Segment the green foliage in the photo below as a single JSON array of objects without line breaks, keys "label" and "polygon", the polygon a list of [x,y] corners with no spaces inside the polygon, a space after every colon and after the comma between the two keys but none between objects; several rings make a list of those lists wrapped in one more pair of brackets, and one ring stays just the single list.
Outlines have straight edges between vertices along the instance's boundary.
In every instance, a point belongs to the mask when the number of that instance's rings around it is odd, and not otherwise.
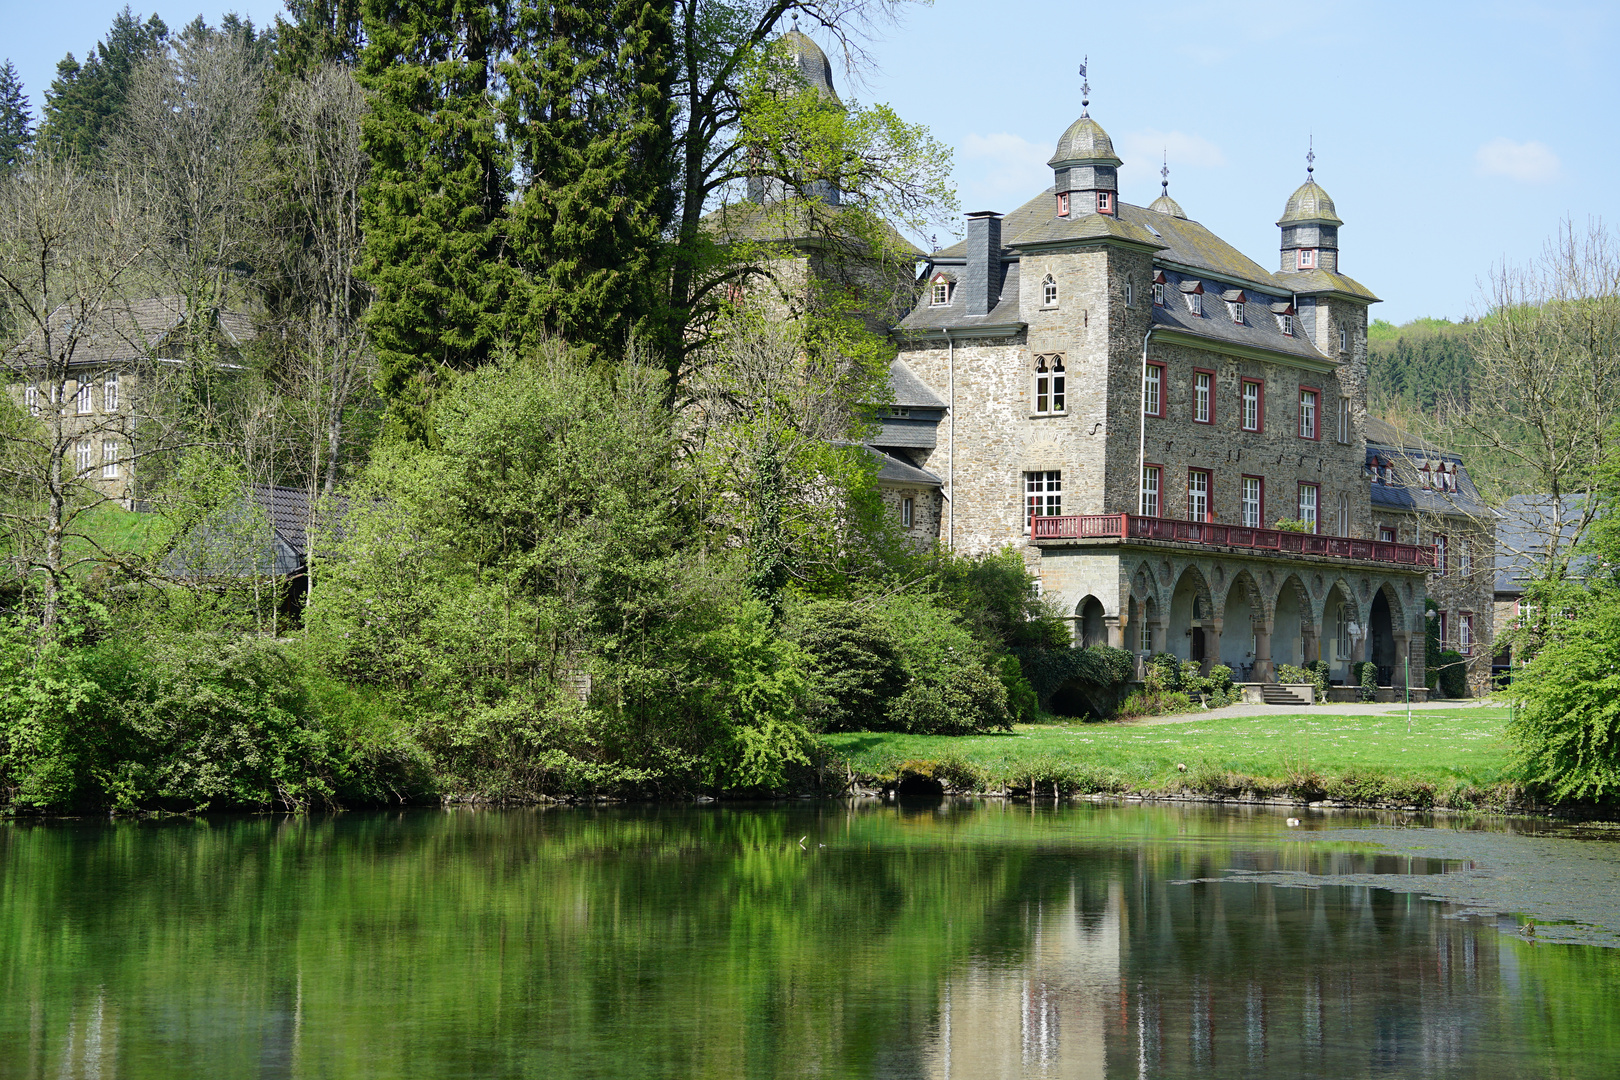
[{"label": "green foliage", "polygon": [[23,85],[11,60],[7,59],[0,69],[0,175],[20,164],[26,157],[33,141],[33,126],[27,97],[23,90]]},{"label": "green foliage", "polygon": [[168,37],[168,28],[156,14],[149,17],[143,24],[128,6],[116,15],[107,37],[90,51],[82,65],[70,53],[58,63],[56,77],[45,93],[44,121],[38,135],[39,141],[59,152],[96,161],[125,118],[131,79],[136,67],[161,49]]},{"label": "green foliage", "polygon": [[809,662],[810,682],[806,704],[806,716],[817,731],[879,730],[884,726],[890,702],[904,690],[907,678],[898,643],[886,622],[877,617],[871,606],[842,601],[820,601],[803,605],[790,620],[790,629]]},{"label": "green foliage", "polygon": [[1620,791],[1620,602],[1610,590],[1571,607],[1566,625],[1555,628],[1526,666],[1516,669],[1508,693],[1521,705],[1507,728],[1517,770],[1524,781],[1560,800],[1608,798]]},{"label": "green foliage", "polygon": [[1443,650],[1439,632],[1438,606],[1432,598],[1425,597],[1425,685],[1431,690],[1435,689],[1438,685],[1441,656]]},{"label": "green foliage", "polygon": [[1000,647],[1019,649],[1067,649],[1070,644],[1069,625],[1041,603],[1036,580],[1017,549],[1010,547],[979,555],[959,555],[941,546],[930,550],[923,567],[925,586],[938,593],[941,603],[957,614],[978,640]]},{"label": "green foliage", "polygon": [[1353,681],[1359,686],[1359,699],[1363,702],[1371,702],[1376,700],[1378,686],[1376,664],[1371,661],[1363,661],[1350,667]]},{"label": "green foliage", "polygon": [[989,658],[983,646],[951,615],[926,600],[902,594],[888,599],[880,614],[896,642],[909,682],[890,710],[889,723],[897,730],[921,734],[961,734],[1011,726],[1012,719],[1008,709],[1008,692],[998,673],[986,665]]},{"label": "green foliage", "polygon": [[1311,684],[1313,688],[1313,700],[1319,702],[1326,701],[1327,664],[1319,661],[1312,664],[1301,666],[1289,664],[1278,665],[1276,672],[1276,682],[1288,684]]},{"label": "green foliage", "polygon": [[1369,367],[1369,408],[1377,414],[1400,408],[1430,415],[1443,406],[1465,406],[1469,405],[1478,325],[1468,322],[1454,324],[1444,319],[1421,318],[1397,327],[1378,319],[1368,331]]},{"label": "green foliage", "polygon": [[1286,518],[1276,520],[1273,526],[1275,530],[1302,533],[1309,533],[1317,531],[1311,524],[1303,520]]},{"label": "green foliage", "polygon": [[1010,652],[1019,659],[1024,674],[1042,706],[1050,710],[1066,690],[1076,690],[1081,700],[1077,708],[1101,715],[1109,715],[1117,698],[1134,674],[1136,657],[1128,651],[1104,645],[1082,648],[1017,647]]},{"label": "green foliage", "polygon": [[1010,654],[1004,654],[998,658],[998,674],[1007,692],[1008,710],[1014,722],[1023,723],[1034,723],[1042,716],[1038,697],[1023,673],[1022,666],[1017,657]]},{"label": "green foliage", "polygon": [[1467,658],[1460,652],[1453,650],[1445,650],[1440,653],[1438,678],[1441,692],[1446,698],[1462,698],[1467,696],[1468,691],[1467,668]]}]

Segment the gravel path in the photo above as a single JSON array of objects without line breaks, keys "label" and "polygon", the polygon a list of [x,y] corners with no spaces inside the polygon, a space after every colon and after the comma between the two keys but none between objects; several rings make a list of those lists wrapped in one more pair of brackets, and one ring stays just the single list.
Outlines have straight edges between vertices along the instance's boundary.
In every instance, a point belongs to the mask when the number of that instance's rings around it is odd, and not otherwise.
[{"label": "gravel path", "polygon": [[[1375,703],[1333,703],[1306,707],[1239,703],[1216,709],[1144,718],[1118,722],[1136,726],[1153,726],[1196,722],[1209,719],[1267,717],[1315,712],[1325,715],[1360,716],[1406,715],[1405,704]],[[1452,710],[1466,708],[1499,707],[1499,703],[1488,700],[1469,699],[1415,704],[1411,706],[1414,713],[1437,710]]]}]

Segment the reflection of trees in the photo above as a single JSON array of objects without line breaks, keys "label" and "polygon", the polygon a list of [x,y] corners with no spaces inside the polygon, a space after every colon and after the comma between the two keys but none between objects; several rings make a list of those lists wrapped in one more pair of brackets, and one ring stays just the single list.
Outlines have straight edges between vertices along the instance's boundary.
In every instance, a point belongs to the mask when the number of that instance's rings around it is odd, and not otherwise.
[{"label": "reflection of trees", "polygon": [[755,809],[463,812],[78,827],[0,827],[1,1075],[100,1070],[128,1077],[205,1075],[876,1076],[1098,1075],[1231,1076],[1476,1075],[1489,1055],[1520,1045],[1549,1046],[1548,1074],[1613,1075],[1616,1050],[1609,1014],[1620,973],[1613,953],[1497,939],[1421,900],[1380,891],[1169,884],[1230,869],[1387,870],[1349,846],[1277,845],[1240,814],[1089,808],[1054,814],[999,807],[933,810]]}]

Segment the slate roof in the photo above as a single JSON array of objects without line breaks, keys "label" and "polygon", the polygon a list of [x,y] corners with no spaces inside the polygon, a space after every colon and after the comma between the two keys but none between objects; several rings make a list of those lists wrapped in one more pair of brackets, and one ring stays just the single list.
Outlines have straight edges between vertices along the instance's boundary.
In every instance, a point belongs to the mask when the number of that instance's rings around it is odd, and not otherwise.
[{"label": "slate roof", "polygon": [[889,382],[893,396],[893,402],[895,406],[937,409],[945,409],[948,404],[916,376],[902,360],[897,359],[890,364]]},{"label": "slate roof", "polygon": [[[1561,514],[1558,501],[1548,494],[1510,497],[1498,509],[1495,592],[1513,595],[1522,593],[1525,583],[1534,573],[1537,549],[1543,550],[1556,525],[1566,546],[1572,538],[1585,506],[1583,496],[1566,496],[1561,500]],[[1582,558],[1571,561],[1571,570],[1578,575],[1582,573]]]},{"label": "slate roof", "polygon": [[901,484],[920,486],[943,487],[943,481],[931,472],[912,466],[873,447],[867,445],[866,450],[880,461],[881,465],[876,478],[880,483]]},{"label": "slate roof", "polygon": [[1277,224],[1281,225],[1311,222],[1342,226],[1343,221],[1337,217],[1335,205],[1324,189],[1312,179],[1308,179],[1290,197],[1285,206],[1284,214]]},{"label": "slate roof", "polygon": [[[1420,438],[1401,431],[1381,420],[1367,417],[1366,464],[1371,475],[1370,498],[1373,506],[1408,512],[1477,518],[1494,518],[1494,513],[1484,502],[1459,456]],[[1457,491],[1447,491],[1423,487],[1419,477],[1419,466],[1426,461],[1456,464]],[[1392,481],[1382,480],[1384,462],[1395,473]]]},{"label": "slate roof", "polygon": [[1084,113],[1080,118],[1070,125],[1059,139],[1054,154],[1047,164],[1059,167],[1065,163],[1096,163],[1114,166],[1123,164],[1116,155],[1110,138],[1100,125]]},{"label": "slate roof", "polygon": [[986,316],[971,316],[966,313],[966,289],[958,286],[951,289],[949,304],[941,306],[930,306],[927,295],[899,324],[901,330],[922,331],[950,329],[969,330],[982,327],[1023,326],[1020,316],[1019,301],[1019,263],[1015,262],[1002,262],[1003,281],[998,305]]},{"label": "slate roof", "polygon": [[1284,288],[1300,294],[1309,294],[1333,292],[1346,294],[1371,302],[1379,302],[1379,298],[1363,285],[1346,276],[1318,269],[1314,270],[1280,273],[1276,277]]},{"label": "slate roof", "polygon": [[[1153,324],[1235,345],[1261,348],[1319,362],[1336,362],[1322,355],[1298,325],[1294,336],[1284,334],[1272,305],[1286,305],[1289,295],[1285,289],[1268,295],[1253,289],[1231,291],[1215,281],[1200,282],[1205,288],[1202,316],[1191,313],[1186,300],[1191,285],[1200,279],[1166,270],[1166,303],[1153,306]],[[1232,318],[1228,302],[1222,296],[1240,293],[1246,298],[1242,304],[1244,321],[1240,325]]]},{"label": "slate roof", "polygon": [[[76,344],[70,366],[125,362],[150,357],[162,358],[164,340],[185,324],[188,305],[183,297],[155,297],[124,302],[109,307],[98,314],[87,331]],[[218,313],[216,322],[227,345],[238,348],[257,335],[251,318],[244,313],[227,310]],[[10,352],[21,363],[31,351],[36,354],[42,347],[41,336],[36,331]],[[51,316],[53,339],[68,329],[76,313],[64,306]]]},{"label": "slate roof", "polygon": [[781,40],[785,48],[789,62],[810,87],[841,104],[832,79],[832,67],[825,53],[815,41],[796,29],[796,23],[795,28],[783,34]]}]

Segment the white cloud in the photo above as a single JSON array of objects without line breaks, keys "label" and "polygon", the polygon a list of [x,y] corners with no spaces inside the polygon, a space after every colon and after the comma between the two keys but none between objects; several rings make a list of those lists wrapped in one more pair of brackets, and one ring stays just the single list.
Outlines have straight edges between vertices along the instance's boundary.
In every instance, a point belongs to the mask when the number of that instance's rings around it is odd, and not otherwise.
[{"label": "white cloud", "polygon": [[1014,134],[1001,132],[987,135],[971,133],[964,138],[957,172],[961,183],[965,210],[991,209],[1010,210],[1052,184],[1052,176],[1047,164],[1052,152],[1051,144],[1034,143]]},{"label": "white cloud", "polygon": [[1475,155],[1476,166],[1481,175],[1505,177],[1524,184],[1539,184],[1552,182],[1560,177],[1562,170],[1560,159],[1549,147],[1538,141],[1517,143],[1505,137],[1498,137],[1481,145]]}]

